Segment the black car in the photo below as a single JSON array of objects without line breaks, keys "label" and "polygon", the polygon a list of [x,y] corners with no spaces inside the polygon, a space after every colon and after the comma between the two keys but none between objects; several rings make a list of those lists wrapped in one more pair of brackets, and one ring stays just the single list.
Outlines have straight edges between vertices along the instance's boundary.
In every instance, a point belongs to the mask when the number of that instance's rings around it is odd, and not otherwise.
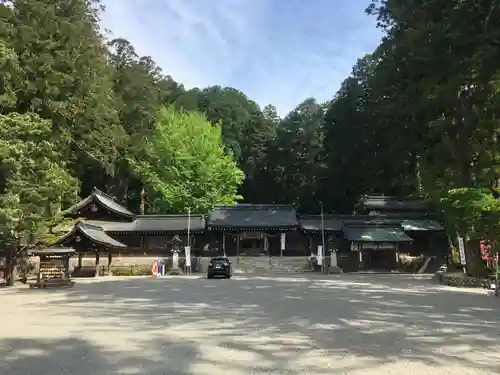
[{"label": "black car", "polygon": [[210,279],[214,278],[215,276],[219,276],[230,279],[232,275],[231,268],[231,263],[227,257],[217,257],[211,259],[208,266],[207,273],[207,278]]}]

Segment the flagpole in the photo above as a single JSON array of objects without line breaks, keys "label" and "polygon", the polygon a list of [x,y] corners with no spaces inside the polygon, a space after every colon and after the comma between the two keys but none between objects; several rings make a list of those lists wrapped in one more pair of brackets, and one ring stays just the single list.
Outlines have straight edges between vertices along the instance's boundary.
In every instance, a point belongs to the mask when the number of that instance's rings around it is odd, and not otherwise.
[{"label": "flagpole", "polygon": [[325,261],[326,259],[325,254],[326,256],[325,243],[324,224],[324,218],[323,205],[321,201],[320,205],[321,213],[321,227],[322,247],[322,271],[325,272],[326,270]]},{"label": "flagpole", "polygon": [[187,245],[190,246],[190,226],[191,222],[190,215],[190,208],[188,208],[188,224],[187,233],[188,237],[187,241]]},{"label": "flagpole", "polygon": [[[188,262],[189,266],[187,268],[186,266],[188,274],[191,274],[191,257],[190,238],[190,228],[191,222],[190,211],[190,207],[188,207],[188,218],[187,239],[187,246],[189,249],[189,254],[185,254],[187,255],[186,260],[188,260]],[[188,259],[189,256],[189,261]]]}]

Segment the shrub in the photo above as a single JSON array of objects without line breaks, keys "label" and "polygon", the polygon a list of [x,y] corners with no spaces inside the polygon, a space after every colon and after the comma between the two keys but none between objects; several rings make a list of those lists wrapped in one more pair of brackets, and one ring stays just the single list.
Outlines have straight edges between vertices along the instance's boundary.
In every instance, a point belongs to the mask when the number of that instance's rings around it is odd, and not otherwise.
[{"label": "shrub", "polygon": [[113,267],[112,270],[112,274],[115,276],[147,276],[151,275],[151,266],[149,265],[134,265],[130,266],[125,266]]},{"label": "shrub", "polygon": [[492,281],[486,278],[479,278],[471,277],[463,275],[442,275],[441,279],[441,283],[446,285],[460,287],[470,287],[485,288],[489,288]]}]

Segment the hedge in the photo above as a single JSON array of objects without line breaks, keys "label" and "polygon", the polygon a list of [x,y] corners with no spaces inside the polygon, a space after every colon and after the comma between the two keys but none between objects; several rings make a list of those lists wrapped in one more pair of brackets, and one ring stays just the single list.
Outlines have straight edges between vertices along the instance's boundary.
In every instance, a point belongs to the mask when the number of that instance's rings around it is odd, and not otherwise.
[{"label": "hedge", "polygon": [[485,278],[476,278],[468,276],[462,275],[450,275],[442,274],[440,278],[441,283],[445,285],[453,286],[458,287],[468,287],[485,288],[489,289],[492,282],[492,280]]},{"label": "hedge", "polygon": [[124,266],[112,267],[111,270],[112,275],[117,276],[149,276],[152,274],[152,270],[150,265],[133,265],[129,266]]}]

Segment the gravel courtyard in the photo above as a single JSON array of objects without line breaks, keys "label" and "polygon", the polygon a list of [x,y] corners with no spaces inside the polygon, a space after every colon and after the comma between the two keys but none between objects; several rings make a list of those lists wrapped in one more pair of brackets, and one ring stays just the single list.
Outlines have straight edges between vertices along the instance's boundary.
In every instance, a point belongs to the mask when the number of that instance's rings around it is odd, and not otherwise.
[{"label": "gravel courtyard", "polygon": [[0,290],[0,375],[91,375],[114,374],[174,375],[183,374],[231,375],[268,374],[366,374],[401,375],[432,374],[475,375],[500,373],[500,299],[487,295],[486,291],[467,292],[435,285],[429,280],[400,275],[343,275],[326,277],[236,277],[231,280],[211,280],[183,277],[154,280],[142,278],[106,278],[78,281],[73,289],[32,290],[22,289]]}]

